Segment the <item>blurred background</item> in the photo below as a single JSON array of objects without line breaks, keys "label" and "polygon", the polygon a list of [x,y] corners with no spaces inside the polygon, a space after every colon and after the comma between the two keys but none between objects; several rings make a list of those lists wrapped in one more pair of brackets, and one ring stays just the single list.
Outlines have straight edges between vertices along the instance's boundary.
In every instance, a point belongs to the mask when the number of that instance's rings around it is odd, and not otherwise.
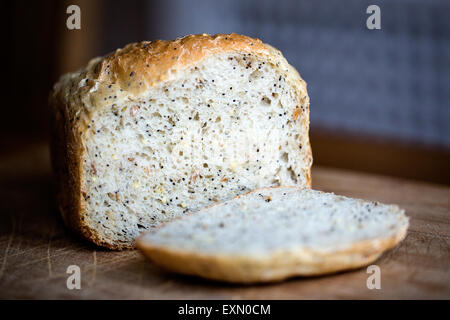
[{"label": "blurred background", "polygon": [[[105,54],[134,41],[161,39],[171,39],[193,33],[240,33],[259,38],[281,50],[290,63],[297,68],[307,83],[311,101],[311,139],[315,165],[349,169],[445,184],[450,184],[450,0],[398,0],[394,1],[334,0],[309,1],[305,0],[176,0],[154,1],[133,0],[119,1],[92,0],[50,1],[16,1],[8,1],[3,11],[8,28],[5,67],[7,71],[7,100],[3,104],[0,130],[1,174],[13,176],[15,164],[20,160],[30,171],[49,160],[46,155],[35,151],[48,140],[48,112],[47,99],[50,88],[61,74],[83,67],[91,57]],[[366,7],[376,3],[381,9],[381,30],[367,30],[366,25]],[[66,9],[72,3],[81,8],[81,30],[67,30],[66,25]],[[26,160],[18,155],[27,151]]]}]

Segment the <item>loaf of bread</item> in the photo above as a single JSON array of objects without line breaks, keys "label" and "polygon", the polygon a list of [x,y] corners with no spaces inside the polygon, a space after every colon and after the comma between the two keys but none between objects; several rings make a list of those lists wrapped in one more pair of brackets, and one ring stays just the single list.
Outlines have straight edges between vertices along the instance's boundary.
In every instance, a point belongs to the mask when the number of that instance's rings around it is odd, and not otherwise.
[{"label": "loaf of bread", "polygon": [[216,202],[227,200],[256,188],[280,185],[310,187],[311,150],[308,136],[309,124],[309,100],[305,83],[295,69],[289,65],[280,52],[259,40],[236,34],[210,36],[204,34],[189,36],[171,41],[160,41],[133,43],[106,56],[93,59],[83,70],[64,75],[54,87],[50,100],[52,107],[52,157],[55,174],[59,207],[65,223],[87,239],[101,246],[115,249],[132,248],[135,238],[143,231]]},{"label": "loaf of bread", "polygon": [[157,264],[171,271],[184,274],[200,276],[210,279],[230,282],[249,283],[275,281],[298,275],[304,276],[319,275],[360,267],[372,263],[386,250],[392,248],[405,237],[409,222],[402,209],[396,206],[354,199],[323,192],[293,187],[279,187],[256,190],[220,204],[214,205],[161,226],[137,238],[137,247],[148,257]]}]

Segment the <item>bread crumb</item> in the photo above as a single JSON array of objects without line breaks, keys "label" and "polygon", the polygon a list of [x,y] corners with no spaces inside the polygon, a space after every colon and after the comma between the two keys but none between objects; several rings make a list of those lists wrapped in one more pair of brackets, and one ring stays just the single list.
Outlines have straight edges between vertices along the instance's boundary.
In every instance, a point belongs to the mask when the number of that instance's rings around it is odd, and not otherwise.
[{"label": "bread crumb", "polygon": [[236,162],[232,161],[230,164],[230,166],[232,169],[236,168],[239,164]]}]

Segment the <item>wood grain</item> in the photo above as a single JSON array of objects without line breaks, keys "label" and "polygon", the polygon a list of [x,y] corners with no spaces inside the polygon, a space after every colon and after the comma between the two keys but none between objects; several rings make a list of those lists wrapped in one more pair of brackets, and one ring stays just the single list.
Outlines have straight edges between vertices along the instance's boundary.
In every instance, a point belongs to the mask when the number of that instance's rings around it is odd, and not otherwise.
[{"label": "wood grain", "polygon": [[[411,225],[407,238],[399,246],[383,255],[376,263],[381,269],[381,290],[369,290],[366,286],[368,275],[364,269],[317,278],[298,278],[275,284],[248,286],[229,285],[165,273],[147,261],[136,251],[114,252],[95,247],[74,237],[62,226],[52,196],[48,150],[45,145],[31,145],[24,150],[2,157],[0,163],[0,298],[51,299],[367,299],[418,299],[450,299],[450,187],[320,167],[313,170],[313,187],[320,190],[331,191],[339,194],[397,204],[403,207],[411,218]],[[73,263],[81,268],[81,290],[69,290],[66,286],[66,268]]]}]

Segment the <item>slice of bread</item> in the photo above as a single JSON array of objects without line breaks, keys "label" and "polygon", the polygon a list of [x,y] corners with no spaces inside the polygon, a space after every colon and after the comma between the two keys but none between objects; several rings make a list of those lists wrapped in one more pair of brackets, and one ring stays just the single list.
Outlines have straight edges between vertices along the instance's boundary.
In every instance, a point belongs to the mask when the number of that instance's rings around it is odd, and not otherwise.
[{"label": "slice of bread", "polygon": [[83,70],[63,76],[55,86],[50,100],[53,108],[53,136],[52,151],[59,205],[64,221],[83,236],[99,245],[117,249],[132,247],[135,239],[141,232],[189,212],[264,186],[287,185],[309,187],[312,158],[308,135],[309,125],[309,100],[305,83],[294,68],[288,64],[279,51],[255,39],[235,34],[210,36],[205,34],[189,36],[171,41],[161,41],[134,43],[104,57],[94,59]]},{"label": "slice of bread", "polygon": [[338,196],[330,193],[292,187],[280,187],[260,189],[221,204],[214,205],[182,218],[171,222],[143,235],[137,239],[137,247],[149,258],[157,264],[171,271],[223,281],[245,283],[275,281],[294,276],[320,275],[364,266],[376,260],[384,251],[393,247],[405,237],[409,222],[402,209],[396,206]]}]

